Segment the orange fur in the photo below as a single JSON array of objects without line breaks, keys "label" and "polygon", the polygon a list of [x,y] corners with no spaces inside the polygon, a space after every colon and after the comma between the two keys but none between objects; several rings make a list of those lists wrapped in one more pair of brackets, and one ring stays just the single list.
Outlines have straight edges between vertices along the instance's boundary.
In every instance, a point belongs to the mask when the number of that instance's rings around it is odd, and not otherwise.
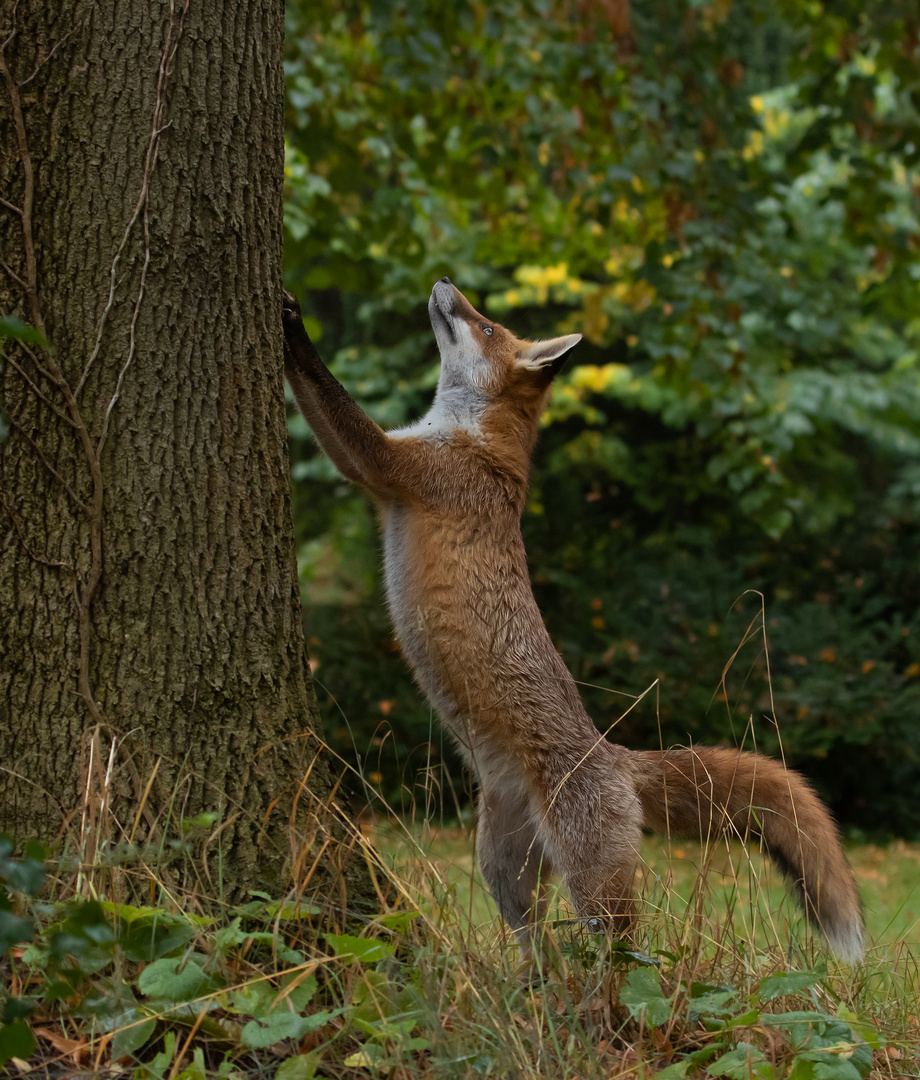
[{"label": "orange fur", "polygon": [[479,778],[479,851],[483,874],[504,918],[524,939],[542,911],[541,882],[553,869],[563,876],[581,918],[603,920],[616,934],[628,933],[635,903],[634,880],[642,828],[704,839],[713,834],[758,836],[792,882],[809,918],[823,929],[838,955],[853,960],[863,952],[859,897],[830,814],[801,777],[764,756],[724,749],[635,752],[605,741],[582,706],[576,685],[549,637],[531,590],[520,524],[538,423],[557,365],[580,336],[526,343],[480,314],[446,278],[434,286],[429,311],[443,361],[438,389],[431,412],[409,428],[386,433],[365,415],[323,364],[304,331],[295,300],[285,296],[286,373],[302,410],[321,445],[345,477],[366,486],[378,504],[383,528],[388,599],[398,638],[417,679]]}]

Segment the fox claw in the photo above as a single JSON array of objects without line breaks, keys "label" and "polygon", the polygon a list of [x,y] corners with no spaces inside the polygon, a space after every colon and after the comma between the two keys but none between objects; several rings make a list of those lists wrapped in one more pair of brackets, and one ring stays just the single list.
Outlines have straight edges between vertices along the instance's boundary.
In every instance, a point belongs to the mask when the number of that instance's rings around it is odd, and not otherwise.
[{"label": "fox claw", "polygon": [[283,290],[283,316],[294,316],[300,319],[301,315],[300,306],[296,298],[286,290]]}]

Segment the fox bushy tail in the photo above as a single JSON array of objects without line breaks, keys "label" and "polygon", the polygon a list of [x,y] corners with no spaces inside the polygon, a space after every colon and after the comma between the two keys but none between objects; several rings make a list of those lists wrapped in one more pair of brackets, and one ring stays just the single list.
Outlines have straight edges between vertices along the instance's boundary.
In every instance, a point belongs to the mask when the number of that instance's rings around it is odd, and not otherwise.
[{"label": "fox bushy tail", "polygon": [[699,747],[658,752],[639,752],[643,779],[639,794],[646,828],[676,837],[702,840],[719,835],[742,838],[759,837],[795,892],[807,917],[822,930],[836,956],[851,963],[863,957],[863,926],[859,894],[835,824],[826,807],[802,777],[776,761],[758,754],[731,749]]}]

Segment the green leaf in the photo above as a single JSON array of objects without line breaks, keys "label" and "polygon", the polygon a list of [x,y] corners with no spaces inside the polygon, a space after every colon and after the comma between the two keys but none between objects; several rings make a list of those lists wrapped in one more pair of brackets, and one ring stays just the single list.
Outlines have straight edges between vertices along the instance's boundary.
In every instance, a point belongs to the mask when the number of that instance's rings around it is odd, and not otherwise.
[{"label": "green leaf", "polygon": [[204,927],[211,925],[215,920],[207,916],[167,911],[153,906],[138,906],[127,904],[102,901],[99,906],[105,911],[117,917],[120,922],[130,923],[137,920],[154,918],[170,925],[186,925],[191,924],[195,926]]},{"label": "green leaf", "polygon": [[633,948],[623,942],[613,942],[610,946],[611,959],[619,961],[625,961],[647,967],[660,967],[661,960]]},{"label": "green leaf", "polygon": [[261,1018],[269,1014],[277,997],[277,990],[266,980],[247,984],[229,993],[227,997],[227,1007],[234,1012],[247,1014],[257,1018]]},{"label": "green leaf", "polygon": [[28,1059],[33,1053],[35,1049],[35,1042],[30,1026],[22,1020],[16,1020],[11,1023],[0,1026],[0,1066],[13,1057]]},{"label": "green leaf", "polygon": [[0,339],[5,337],[29,343],[34,343],[42,345],[46,345],[46,340],[41,332],[35,328],[25,323],[19,317],[12,315],[0,316]]},{"label": "green leaf", "polygon": [[816,985],[826,976],[826,969],[808,971],[774,974],[762,979],[757,990],[757,995],[764,1003],[782,995],[800,993]]},{"label": "green leaf", "polygon": [[34,933],[34,925],[31,919],[14,915],[10,911],[0,910],[0,954],[4,953],[10,948],[18,944],[31,941]]},{"label": "green leaf", "polygon": [[325,939],[337,956],[343,959],[353,959],[363,963],[373,963],[393,956],[395,952],[395,947],[381,940],[374,940],[355,937],[351,935],[342,935],[326,934]]},{"label": "green leaf", "polygon": [[796,1057],[793,1061],[788,1074],[787,1080],[814,1080],[815,1076],[815,1065],[813,1062]]},{"label": "green leaf", "polygon": [[130,922],[119,936],[119,942],[128,960],[149,962],[183,947],[199,933],[199,929],[185,921],[179,922],[148,916],[143,916]]},{"label": "green leaf", "polygon": [[145,1012],[136,1008],[131,1008],[117,1015],[115,1019],[116,1025],[112,1039],[111,1050],[112,1061],[117,1062],[132,1056],[146,1044],[153,1034],[157,1023],[156,1018],[145,1018]]},{"label": "green leaf", "polygon": [[16,1020],[25,1019],[33,1013],[37,1004],[29,998],[15,997],[9,997],[3,1002],[3,1006],[0,1012],[0,1022],[7,1024]]},{"label": "green leaf", "polygon": [[693,1016],[722,1017],[737,1011],[739,1006],[738,996],[734,991],[714,990],[688,999],[688,1008]]},{"label": "green leaf", "polygon": [[626,1006],[632,1016],[637,1019],[643,1017],[646,1024],[653,1027],[664,1023],[672,1016],[672,1007],[670,999],[665,997],[661,988],[659,972],[651,968],[640,968],[629,972],[620,993],[620,1003]]},{"label": "green leaf", "polygon": [[860,1039],[864,1041],[872,1050],[879,1049],[885,1045],[885,1041],[875,1024],[871,1021],[862,1019],[845,1006],[841,1005],[838,1009],[837,1015],[838,1019],[847,1024],[852,1032]]},{"label": "green leaf", "polygon": [[7,885],[9,889],[33,897],[37,895],[46,880],[46,876],[43,864],[35,858],[10,858],[13,847],[12,842],[7,837],[0,837],[0,882]]},{"label": "green leaf", "polygon": [[824,1025],[834,1022],[834,1018],[825,1013],[811,1010],[803,1010],[783,1013],[763,1013],[762,1022],[767,1025],[784,1028],[794,1033],[805,1031],[816,1025]]},{"label": "green leaf", "polygon": [[698,1070],[719,1053],[724,1048],[724,1044],[717,1041],[696,1050],[688,1054],[681,1061],[676,1062],[655,1074],[656,1080],[660,1077],[664,1080],[671,1080],[672,1077],[678,1080],[689,1072]]},{"label": "green leaf", "polygon": [[369,1043],[364,1045],[361,1049],[347,1057],[344,1061],[345,1066],[352,1068],[374,1069],[386,1060],[386,1050],[378,1044]]},{"label": "green leaf", "polygon": [[860,1071],[854,1062],[841,1057],[818,1061],[811,1059],[814,1063],[814,1080],[861,1080],[869,1073]]},{"label": "green leaf", "polygon": [[227,1007],[235,1012],[248,1014],[257,1019],[267,1019],[276,1007],[279,1011],[292,1009],[299,1013],[303,1011],[315,995],[318,985],[316,978],[310,975],[302,979],[291,991],[287,989],[295,980],[296,976],[287,977],[280,989],[263,980],[246,985],[231,992],[227,999]]},{"label": "green leaf", "polygon": [[714,1077],[725,1076],[733,1080],[750,1080],[755,1077],[759,1080],[774,1080],[775,1071],[762,1052],[758,1048],[740,1041],[734,1048],[707,1066],[707,1072]]},{"label": "green leaf", "polygon": [[164,1037],[164,1049],[157,1054],[151,1061],[136,1070],[134,1080],[165,1080],[172,1063],[175,1051],[176,1033],[170,1030]]},{"label": "green leaf", "polygon": [[290,1058],[281,1065],[275,1074],[275,1080],[313,1080],[319,1063],[318,1054],[302,1054]]},{"label": "green leaf", "polygon": [[300,978],[296,974],[283,979],[278,997],[289,1003],[297,1012],[302,1012],[312,1000],[318,988],[316,976],[310,975]]},{"label": "green leaf", "polygon": [[406,933],[413,922],[420,917],[420,912],[416,910],[411,911],[397,912],[382,916],[376,920],[381,926],[399,933]]},{"label": "green leaf", "polygon": [[148,965],[141,973],[137,982],[138,989],[144,994],[152,998],[173,1002],[186,1002],[209,993],[218,988],[215,980],[204,972],[192,958],[161,958]]},{"label": "green leaf", "polygon": [[277,936],[271,931],[249,931],[241,929],[241,919],[237,916],[230,924],[215,931],[211,939],[217,951],[222,955],[226,955],[230,949],[250,940],[256,941],[273,942]]},{"label": "green leaf", "polygon": [[655,1080],[682,1080],[691,1069],[696,1069],[695,1065],[687,1059],[683,1059],[666,1066],[655,1073]]},{"label": "green leaf", "polygon": [[310,1032],[322,1027],[343,1011],[340,1009],[323,1011],[303,1017],[291,1012],[279,1011],[261,1020],[252,1020],[243,1027],[240,1038],[243,1045],[251,1049],[265,1048],[284,1039],[300,1039]]},{"label": "green leaf", "polygon": [[323,912],[319,905],[300,900],[269,904],[265,907],[265,914],[273,919],[278,918],[282,920],[308,919]]}]

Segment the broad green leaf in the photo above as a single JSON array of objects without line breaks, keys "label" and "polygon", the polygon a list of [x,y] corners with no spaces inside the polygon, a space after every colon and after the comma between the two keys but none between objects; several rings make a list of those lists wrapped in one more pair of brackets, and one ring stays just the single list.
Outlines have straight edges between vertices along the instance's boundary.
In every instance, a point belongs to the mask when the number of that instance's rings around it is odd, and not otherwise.
[{"label": "broad green leaf", "polygon": [[764,1002],[772,1000],[780,995],[799,993],[816,985],[826,976],[826,970],[820,970],[774,974],[762,979],[758,987],[757,996]]},{"label": "broad green leaf", "polygon": [[115,1018],[115,1027],[111,1045],[111,1055],[113,1063],[131,1057],[146,1044],[155,1031],[157,1021],[154,1017],[146,1018],[143,1011],[139,1009],[127,1009]]},{"label": "broad green leaf", "polygon": [[35,1011],[36,1002],[30,998],[16,997],[8,997],[3,1003],[0,1013],[0,1023],[9,1024],[16,1020],[26,1019]]},{"label": "broad green leaf", "polygon": [[215,980],[203,971],[193,958],[178,957],[180,958],[161,958],[148,965],[141,973],[137,982],[138,989],[144,994],[152,998],[173,1002],[186,1002],[211,992],[217,988]]},{"label": "broad green leaf", "polygon": [[363,963],[372,963],[393,956],[395,952],[395,947],[381,940],[375,940],[360,938],[346,934],[342,935],[328,934],[324,937],[336,955],[342,958],[350,958]]},{"label": "broad green leaf", "polygon": [[318,983],[315,976],[309,975],[302,977],[295,975],[290,975],[283,980],[278,995],[279,999],[288,1002],[297,1012],[302,1012],[312,1000],[318,990]]},{"label": "broad green leaf", "polygon": [[855,1080],[865,1078],[870,1070],[863,1070],[858,1067],[855,1061],[839,1057],[824,1061],[815,1061],[814,1075],[816,1080]]},{"label": "broad green leaf", "polygon": [[656,1080],[683,1080],[691,1070],[698,1068],[686,1058],[666,1066],[655,1073]]},{"label": "broad green leaf", "polygon": [[140,919],[155,919],[170,925],[185,925],[190,924],[201,927],[206,927],[214,924],[214,919],[207,916],[184,912],[180,913],[169,911],[153,906],[138,906],[127,904],[102,901],[99,906],[105,911],[116,916],[121,922],[130,923]]},{"label": "broad green leaf", "polygon": [[251,1015],[255,1017],[262,1017],[268,1015],[277,998],[277,991],[267,980],[260,980],[245,985],[230,992],[227,998],[228,1003],[227,1007],[232,1011]]},{"label": "broad green leaf", "polygon": [[32,857],[18,858],[11,857],[14,845],[4,837],[0,837],[0,881],[10,889],[33,897],[37,895],[46,879],[44,867],[40,861]]},{"label": "broad green leaf", "polygon": [[318,1055],[313,1054],[301,1054],[288,1059],[280,1066],[275,1074],[275,1080],[313,1080],[319,1063]]},{"label": "broad green leaf", "polygon": [[661,988],[660,975],[654,968],[640,968],[628,973],[620,993],[620,1003],[626,1006],[632,1016],[637,1019],[644,1018],[644,1022],[651,1027],[665,1023],[672,1016],[672,1005],[670,999],[665,997]]},{"label": "broad green leaf", "polygon": [[143,916],[132,921],[119,936],[119,943],[127,958],[134,961],[151,961],[182,948],[199,933],[200,929],[186,922],[164,921],[148,916]]},{"label": "broad green leaf", "polygon": [[34,925],[31,919],[14,915],[10,911],[0,910],[0,954],[4,953],[10,948],[18,944],[32,941],[34,930]]},{"label": "broad green leaf", "polygon": [[22,1020],[16,1020],[11,1023],[0,1025],[0,1066],[13,1057],[24,1059],[30,1058],[35,1049],[34,1037],[28,1024]]},{"label": "broad green leaf", "polygon": [[739,1008],[738,995],[732,991],[714,990],[688,999],[688,1007],[691,1013],[698,1016],[706,1016],[721,1017],[737,1012]]},{"label": "broad green leaf", "polygon": [[707,1072],[714,1077],[725,1076],[732,1080],[774,1080],[775,1070],[758,1048],[740,1041],[734,1048],[707,1066]]},{"label": "broad green leaf", "polygon": [[243,1027],[241,1034],[241,1041],[243,1045],[253,1049],[265,1048],[284,1039],[300,1039],[310,1032],[322,1027],[335,1017],[341,1013],[341,1009],[319,1012],[305,1016],[300,1016],[293,1012],[280,1010],[260,1020],[252,1020]]},{"label": "broad green leaf", "polygon": [[877,1027],[873,1021],[861,1019],[858,1015],[842,1004],[837,1010],[837,1018],[848,1025],[851,1031],[860,1039],[864,1041],[873,1050],[881,1048],[885,1045],[885,1041]]}]

